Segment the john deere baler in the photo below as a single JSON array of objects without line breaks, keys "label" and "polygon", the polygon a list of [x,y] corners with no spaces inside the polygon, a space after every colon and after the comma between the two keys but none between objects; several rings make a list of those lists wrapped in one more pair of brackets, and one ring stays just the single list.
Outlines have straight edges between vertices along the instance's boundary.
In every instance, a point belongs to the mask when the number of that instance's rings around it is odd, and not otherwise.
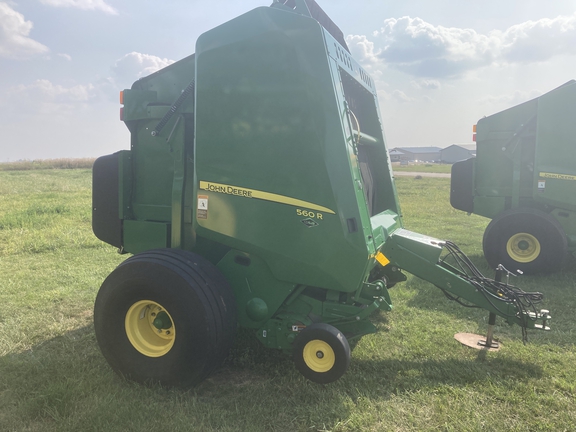
[{"label": "john deere baler", "polygon": [[374,81],[352,57],[341,32],[313,0],[288,0],[257,8],[199,36],[195,54],[135,82],[131,89],[122,92],[122,115],[131,135],[130,149],[99,158],[94,165],[93,229],[98,238],[132,255],[108,276],[98,294],[95,306],[95,331],[101,350],[113,369],[140,382],[154,381],[167,385],[192,385],[201,381],[225,359],[237,326],[250,329],[265,346],[291,353],[300,372],[320,384],[336,380],[345,372],[350,361],[349,342],[376,330],[369,318],[375,311],[392,309],[388,288],[405,279],[402,269],[430,281],[450,296],[482,307],[512,323],[531,328],[544,328],[548,315],[533,308],[540,297],[482,277],[454,245],[404,229],[381,124]]}]

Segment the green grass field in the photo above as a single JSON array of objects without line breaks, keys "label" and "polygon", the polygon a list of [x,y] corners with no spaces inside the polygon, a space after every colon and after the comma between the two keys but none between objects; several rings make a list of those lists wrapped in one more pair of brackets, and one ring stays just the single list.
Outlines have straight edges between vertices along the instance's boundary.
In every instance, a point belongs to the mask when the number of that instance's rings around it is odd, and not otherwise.
[{"label": "green grass field", "polygon": [[[390,290],[395,310],[373,316],[379,332],[362,338],[353,352],[351,366],[342,379],[325,387],[308,382],[297,373],[290,359],[259,346],[249,335],[241,331],[226,366],[194,390],[187,391],[145,387],[125,381],[113,373],[99,352],[92,326],[92,305],[101,282],[125,257],[93,237],[90,224],[90,169],[62,170],[0,171],[0,431],[327,431],[572,431],[576,429],[576,272],[573,261],[561,274],[526,277],[513,281],[527,291],[544,291],[553,319],[551,332],[529,332],[529,343],[523,346],[520,329],[497,322],[496,335],[504,346],[498,353],[485,353],[461,346],[452,336],[458,332],[485,333],[488,314],[449,302],[436,287],[412,277]],[[481,254],[481,237],[488,220],[451,209],[448,203],[449,179],[415,178],[396,179],[407,229],[456,241],[484,272],[489,273]]]},{"label": "green grass field", "polygon": [[12,162],[0,162],[0,171],[11,171],[34,170],[57,169],[77,169],[86,168],[91,169],[95,159],[93,158],[80,158],[76,159],[60,158],[58,159],[23,160]]},{"label": "green grass field", "polygon": [[400,165],[400,163],[393,163],[393,171],[419,172],[434,173],[451,173],[452,164],[426,163],[411,163],[408,165]]}]

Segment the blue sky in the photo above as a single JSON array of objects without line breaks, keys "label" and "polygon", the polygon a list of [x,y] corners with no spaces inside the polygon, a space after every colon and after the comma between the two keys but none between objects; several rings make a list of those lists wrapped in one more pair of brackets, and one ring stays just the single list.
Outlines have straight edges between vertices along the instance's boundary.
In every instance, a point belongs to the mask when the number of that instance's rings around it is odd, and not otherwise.
[{"label": "blue sky", "polygon": [[[458,0],[316,0],[344,33],[353,55],[371,73],[377,84],[382,116],[389,147],[430,145],[444,147],[456,143],[470,143],[473,125],[478,119],[540,95],[576,77],[576,0],[488,0],[480,1]],[[0,161],[70,157],[93,157],[128,148],[129,133],[118,117],[118,91],[131,86],[133,81],[194,52],[195,41],[201,33],[255,7],[268,6],[272,0],[163,0],[0,0]]]}]

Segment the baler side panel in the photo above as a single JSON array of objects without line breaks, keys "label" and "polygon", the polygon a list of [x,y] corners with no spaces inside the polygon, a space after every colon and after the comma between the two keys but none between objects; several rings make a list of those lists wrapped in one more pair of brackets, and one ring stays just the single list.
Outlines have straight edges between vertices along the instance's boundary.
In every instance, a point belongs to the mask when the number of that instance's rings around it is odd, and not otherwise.
[{"label": "baler side panel", "polygon": [[171,118],[158,135],[152,133],[168,112],[175,101],[194,78],[195,56],[192,55],[134,83],[131,89],[124,91],[124,119],[131,132],[130,161],[131,184],[125,185],[123,218],[129,220],[124,238],[124,250],[134,253],[157,247],[181,247],[184,243],[193,244],[192,229],[183,230],[183,225],[191,226],[191,203],[185,201],[186,170],[193,170],[193,165],[187,162],[189,154],[193,154],[193,124],[194,98],[192,94]]},{"label": "baler side panel", "polygon": [[533,190],[533,198],[536,202],[555,207],[576,212],[576,81],[570,81],[564,85],[540,97],[538,108],[538,119],[537,142],[534,172],[534,182],[537,186]]}]

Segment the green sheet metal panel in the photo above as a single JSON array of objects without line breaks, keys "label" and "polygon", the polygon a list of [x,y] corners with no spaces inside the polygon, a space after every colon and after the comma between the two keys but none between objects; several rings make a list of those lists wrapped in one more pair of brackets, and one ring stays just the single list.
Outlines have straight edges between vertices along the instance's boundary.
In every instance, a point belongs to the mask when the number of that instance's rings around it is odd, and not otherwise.
[{"label": "green sheet metal panel", "polygon": [[132,253],[137,253],[152,249],[170,247],[170,225],[166,223],[130,220],[125,220],[123,224],[123,237],[126,244],[130,245]]},{"label": "green sheet metal panel", "polygon": [[189,138],[182,135],[184,129],[181,123],[185,123],[185,118],[181,115],[188,115],[192,122],[193,104],[193,97],[189,97],[180,109],[178,116],[174,116],[157,136],[153,136],[152,132],[189,83],[194,79],[195,57],[192,55],[135,82],[130,90],[124,90],[124,119],[131,132],[131,152],[132,178],[129,198],[131,207],[131,219],[142,220],[172,222],[172,194],[175,166],[175,151],[179,151],[183,140]]},{"label": "green sheet metal panel", "polygon": [[538,115],[537,146],[534,173],[536,186],[534,190],[534,200],[552,206],[576,211],[576,81],[573,80],[539,98]]}]

